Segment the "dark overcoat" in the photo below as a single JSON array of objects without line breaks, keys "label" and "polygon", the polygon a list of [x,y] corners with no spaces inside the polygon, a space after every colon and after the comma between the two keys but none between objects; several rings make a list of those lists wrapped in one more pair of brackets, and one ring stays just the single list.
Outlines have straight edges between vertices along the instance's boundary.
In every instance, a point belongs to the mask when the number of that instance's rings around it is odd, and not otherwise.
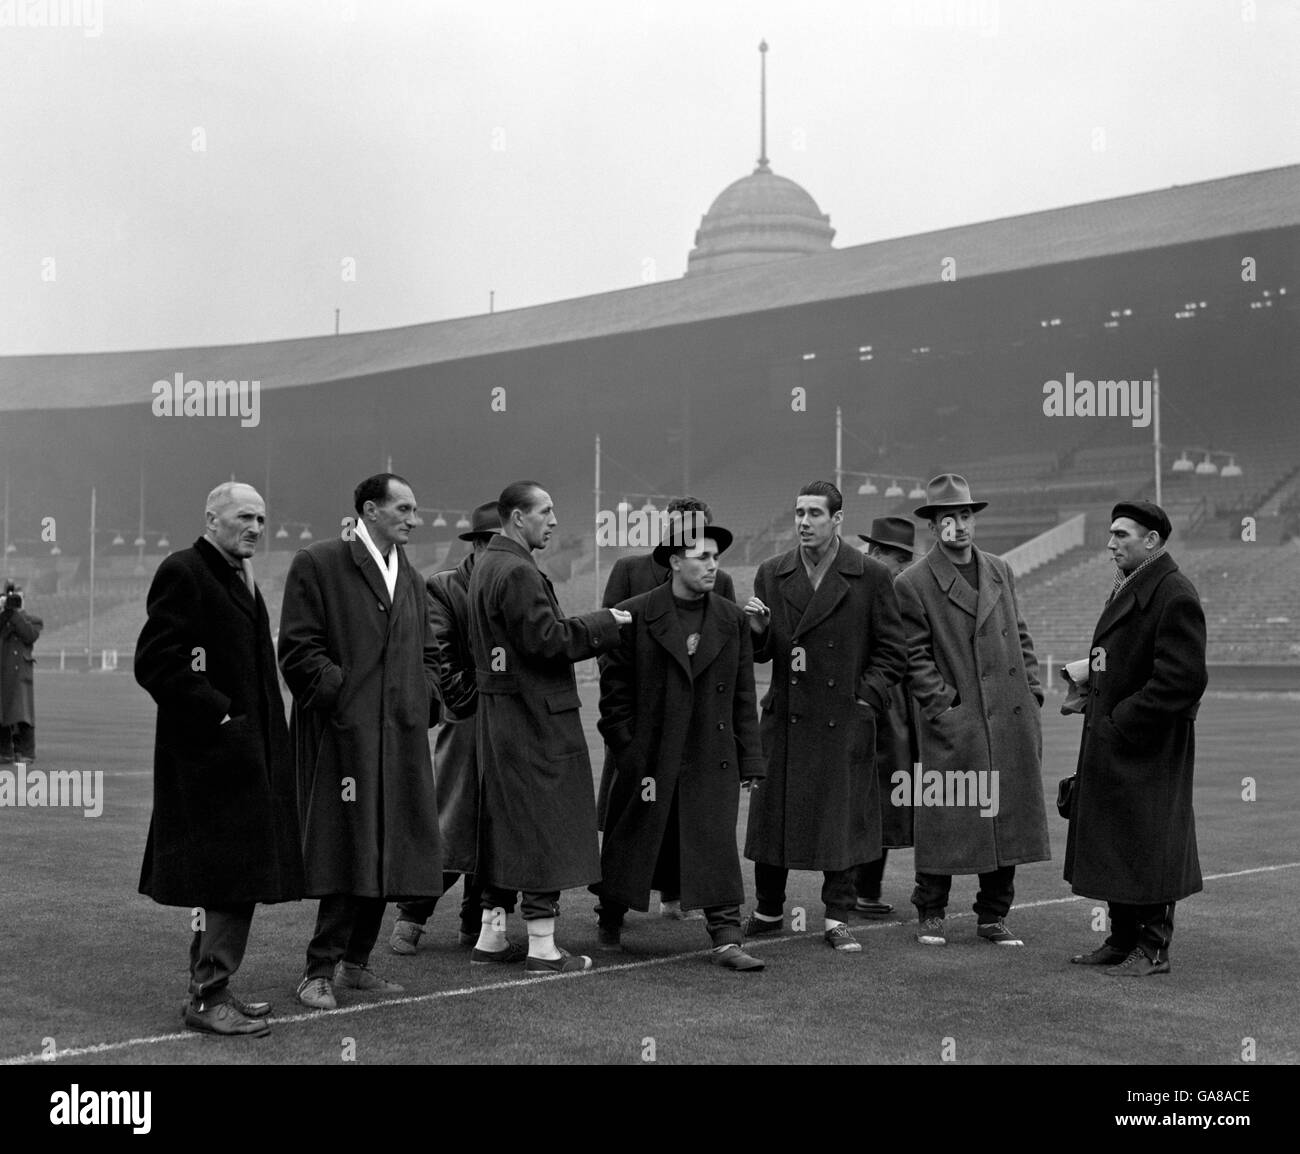
[{"label": "dark overcoat", "polygon": [[600,876],[590,762],[572,664],[610,650],[618,641],[618,626],[608,609],[573,618],[562,617],[550,580],[538,568],[526,546],[499,534],[479,556],[470,580],[470,640],[479,691],[477,718],[478,761],[481,777],[477,878],[484,883],[508,890],[545,893],[593,883]]},{"label": "dark overcoat", "polygon": [[32,649],[43,628],[43,619],[20,608],[0,615],[0,725],[12,726],[22,723],[35,726],[34,699],[34,669],[36,661]]},{"label": "dark overcoat", "polygon": [[454,568],[434,574],[426,582],[439,692],[442,702],[442,724],[436,731],[433,760],[445,873],[473,874],[476,865],[480,777],[477,766],[476,716],[478,696],[474,666],[470,650],[468,588],[476,557],[472,552]]},{"label": "dark overcoat", "polygon": [[742,611],[730,599],[709,594],[694,658],[687,655],[687,637],[673,603],[671,584],[667,583],[617,606],[633,614],[633,625],[622,628],[621,644],[602,660],[599,731],[618,758],[619,772],[613,784],[601,857],[602,895],[635,909],[646,911],[674,795],[678,806],[681,900],[686,909],[738,904],[745,900],[736,837],[741,779],[765,777],[757,719],[750,629]]},{"label": "dark overcoat", "polygon": [[436,678],[425,583],[398,545],[399,570],[392,602],[379,569],[360,537],[315,542],[295,555],[286,578],[278,646],[280,667],[293,698],[292,728],[297,764],[307,890],[309,897],[343,894],[392,900],[441,895],[442,860],[428,732],[437,710]]},{"label": "dark overcoat", "polygon": [[[657,564],[652,553],[620,558],[615,562],[608,578],[602,599],[602,607],[616,607],[623,601],[650,591],[666,583],[671,573],[669,569]],[[616,771],[616,764],[611,749],[606,745],[597,798],[598,829],[604,830],[609,794]],[[713,593],[735,602],[734,582],[730,574],[718,568]]]},{"label": "dark overcoat", "polygon": [[1160,904],[1176,901],[1202,889],[1193,811],[1194,722],[1208,679],[1205,661],[1206,625],[1197,591],[1170,556],[1162,555],[1131,579],[1101,614],[1092,639],[1092,658],[1074,804],[1067,841],[1064,876],[1078,895],[1127,904]]},{"label": "dark overcoat", "polygon": [[876,768],[880,791],[881,819],[881,839],[883,848],[904,848],[913,846],[913,806],[890,803],[896,771],[902,769],[912,773],[918,760],[915,704],[903,684],[890,687],[887,712],[877,719],[876,750]]},{"label": "dark overcoat", "polygon": [[889,690],[905,673],[906,651],[892,578],[886,566],[842,543],[815,593],[797,548],[762,563],[755,578],[755,595],[771,609],[771,624],[755,641],[755,661],[772,661],[771,687],[762,700],[762,743],[768,778],[751,798],[744,854],[749,860],[795,869],[839,870],[876,859],[881,855],[880,799],[875,764],[877,718],[887,710]]},{"label": "dark overcoat", "polygon": [[134,677],[157,703],[152,812],[138,890],[164,905],[199,907],[295,900],[304,895],[293,756],[276,671],[267,610],[259,590],[254,600],[241,575],[208,540],[200,538],[193,547],[172,553],[158,566],[147,597],[147,617],[134,656]]},{"label": "dark overcoat", "polygon": [[916,871],[937,874],[977,873],[1050,858],[1041,772],[1041,733],[1039,711],[1043,698],[1032,641],[1019,612],[1011,569],[1002,559],[972,547],[978,562],[978,596],[937,544],[900,574],[895,582],[909,643],[908,687],[920,712],[918,739],[923,774],[964,774],[974,771],[987,783],[991,769],[998,774],[998,812],[984,817],[978,804],[925,804],[913,809]]}]

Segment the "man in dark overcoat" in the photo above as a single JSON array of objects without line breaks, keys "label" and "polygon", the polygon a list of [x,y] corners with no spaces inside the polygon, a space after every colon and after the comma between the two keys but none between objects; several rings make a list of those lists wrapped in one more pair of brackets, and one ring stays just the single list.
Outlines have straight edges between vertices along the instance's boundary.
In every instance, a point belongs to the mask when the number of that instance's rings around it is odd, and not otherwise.
[{"label": "man in dark overcoat", "polygon": [[133,666],[135,678],[157,703],[152,812],[138,890],[158,903],[191,909],[190,984],[182,1014],[190,1029],[225,1035],[265,1035],[270,1004],[241,1002],[228,985],[244,956],[255,904],[299,900],[304,892],[292,749],[279,688],[266,605],[254,581],[250,559],[265,528],[265,505],[253,487],[228,481],[214,489],[206,501],[206,532],[192,546],[167,556],[155,572],[147,598],[147,621],[138,640]]},{"label": "man in dark overcoat", "polygon": [[1197,591],[1165,549],[1172,529],[1165,511],[1150,502],[1123,502],[1113,508],[1108,547],[1116,563],[1115,584],[1092,637],[1083,733],[1063,873],[1075,893],[1109,902],[1111,933],[1102,947],[1070,959],[1077,964],[1106,965],[1109,976],[1146,976],[1168,972],[1175,902],[1202,890],[1192,802],[1195,745],[1194,720],[1207,683],[1205,618]]},{"label": "man in dark overcoat", "polygon": [[403,988],[376,975],[368,964],[388,901],[440,895],[442,866],[435,791],[427,731],[437,717],[436,670],[424,581],[403,550],[417,519],[416,500],[404,478],[383,472],[364,480],[353,493],[357,520],[340,538],[315,542],[295,555],[286,579],[278,651],[281,670],[294,700],[292,724],[297,760],[307,894],[322,899],[297,999],[311,1008],[335,1009],[335,986],[365,991],[398,992]]},{"label": "man in dark overcoat", "polygon": [[475,565],[470,584],[470,639],[479,692],[477,741],[481,779],[477,876],[484,889],[481,934],[471,958],[477,961],[511,960],[505,924],[520,891],[529,940],[525,973],[538,974],[590,969],[588,956],[572,956],[555,945],[554,935],[560,890],[597,881],[599,868],[589,754],[579,712],[581,705],[572,664],[611,650],[617,644],[619,626],[632,620],[620,609],[604,609],[571,619],[562,616],[551,584],[531,555],[549,542],[557,524],[550,495],[536,482],[525,481],[508,485],[497,502],[503,531],[491,540]]},{"label": "man in dark overcoat", "polygon": [[36,659],[32,649],[43,628],[43,620],[27,608],[22,594],[10,581],[0,595],[0,765],[13,760],[30,764],[36,760],[34,694],[34,671]]},{"label": "man in dark overcoat", "polygon": [[783,926],[786,881],[790,868],[818,870],[824,873],[825,942],[840,952],[861,951],[845,922],[855,906],[854,867],[881,856],[880,798],[875,769],[876,728],[889,706],[889,689],[900,681],[906,667],[906,651],[892,578],[885,567],[839,540],[843,498],[835,485],[821,480],[804,486],[796,498],[795,517],[800,546],[761,564],[755,579],[755,595],[744,607],[754,633],[755,661],[772,663],[771,687],[762,702],[762,745],[768,768],[765,783],[751,796],[744,854],[755,863],[756,909],[745,925],[746,935],[776,932]]},{"label": "man in dark overcoat", "polygon": [[[473,548],[456,566],[428,577],[426,586],[443,721],[436,731],[433,762],[443,857],[443,893],[464,877],[459,936],[461,946],[473,947],[480,932],[482,887],[474,877],[477,853],[479,785],[476,745],[477,682],[469,642],[468,588],[475,562],[501,526],[495,499],[473,510],[469,529],[458,536]],[[396,954],[415,954],[426,923],[435,909],[437,898],[400,903],[389,946]]]},{"label": "man in dark overcoat", "polygon": [[[602,606],[608,608],[658,587],[669,580],[670,570],[657,561],[656,550],[648,554],[631,557],[622,557],[615,561],[602,596]],[[708,504],[696,497],[688,495],[671,499],[665,509],[669,520],[692,514],[701,516],[705,525],[712,524],[712,513]],[[616,772],[616,764],[610,749],[606,746],[597,799],[598,829],[604,830],[610,788]],[[662,917],[679,920],[700,916],[683,912],[679,894],[671,890],[661,893],[659,911]],[[712,593],[736,602],[734,582],[729,573],[719,568]]]},{"label": "man in dark overcoat", "polygon": [[[892,784],[896,770],[914,771],[916,759],[915,706],[901,682],[889,689],[889,711],[878,719],[876,738],[876,768],[881,801],[881,856],[874,861],[860,865],[855,872],[856,912],[869,917],[885,917],[893,912],[894,906],[881,900],[883,876],[889,849],[912,847],[912,806],[891,804]],[[867,555],[883,564],[894,578],[915,559],[915,525],[909,517],[888,516],[873,519],[870,534],[857,534],[866,545]]]},{"label": "man in dark overcoat", "polygon": [[912,897],[919,919],[918,941],[926,945],[945,946],[944,918],[953,875],[974,873],[980,875],[975,907],[978,937],[998,946],[1024,944],[1004,923],[1014,898],[1015,866],[1050,858],[1042,785],[1040,709],[1043,699],[1032,641],[1020,613],[1010,566],[974,546],[975,517],[988,503],[972,501],[967,479],[948,472],[927,484],[927,502],[914,515],[929,522],[935,541],[928,553],[903,571],[895,581],[909,644],[908,688],[919,709],[920,781],[901,779],[894,798],[901,802],[912,794],[916,883]]},{"label": "man in dark overcoat", "polygon": [[713,945],[712,962],[732,970],[760,970],[764,963],[743,952],[740,906],[745,896],[735,836],[741,787],[751,789],[765,774],[757,725],[750,631],[743,612],[729,599],[713,595],[718,554],[731,544],[731,533],[712,525],[694,545],[660,545],[655,559],[670,562],[671,580],[618,606],[634,618],[616,649],[602,660],[600,732],[618,757],[620,769],[612,788],[601,858],[600,942],[603,949],[619,949],[622,920],[628,908],[647,909],[651,886],[679,894],[686,909],[702,908]]}]

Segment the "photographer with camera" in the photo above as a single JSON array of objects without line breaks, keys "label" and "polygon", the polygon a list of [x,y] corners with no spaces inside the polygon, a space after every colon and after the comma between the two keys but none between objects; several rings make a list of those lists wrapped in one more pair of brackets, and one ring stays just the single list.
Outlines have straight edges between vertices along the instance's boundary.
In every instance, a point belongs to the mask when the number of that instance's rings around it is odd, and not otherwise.
[{"label": "photographer with camera", "polygon": [[26,611],[22,591],[11,581],[6,581],[0,600],[0,764],[16,761],[28,763],[35,761],[34,674],[35,659],[31,649],[43,629],[42,619]]}]

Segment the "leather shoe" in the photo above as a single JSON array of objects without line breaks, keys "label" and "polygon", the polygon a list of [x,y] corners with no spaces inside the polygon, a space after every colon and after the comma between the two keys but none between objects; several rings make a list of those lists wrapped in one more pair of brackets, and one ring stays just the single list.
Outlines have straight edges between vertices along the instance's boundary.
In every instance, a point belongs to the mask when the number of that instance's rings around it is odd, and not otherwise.
[{"label": "leather shoe", "polygon": [[423,926],[410,921],[398,920],[395,924],[391,935],[389,944],[392,952],[399,955],[410,956],[418,953],[418,941],[425,931]]},{"label": "leather shoe", "polygon": [[226,1036],[264,1036],[270,1032],[270,1025],[266,1021],[249,1018],[239,1011],[232,1000],[215,1003],[188,1002],[184,1008],[183,1015],[186,1026],[197,1031]]},{"label": "leather shoe", "polygon": [[785,932],[784,918],[773,921],[760,918],[754,912],[744,922],[742,928],[743,935],[748,938],[771,934],[775,935]]},{"label": "leather shoe", "polygon": [[1162,962],[1153,960],[1139,949],[1135,948],[1129,954],[1124,961],[1104,971],[1106,976],[1119,977],[1140,977],[1161,974],[1167,974],[1171,971],[1168,959]]},{"label": "leather shoe", "polygon": [[590,957],[583,955],[573,956],[561,948],[559,959],[544,959],[539,957],[529,956],[525,964],[525,973],[532,975],[551,973],[584,972],[593,969],[593,962]]},{"label": "leather shoe", "polygon": [[734,971],[760,971],[765,968],[765,962],[744,952],[739,945],[731,944],[722,949],[711,952],[711,959],[712,964]]},{"label": "leather shoe", "polygon": [[297,988],[296,997],[299,1003],[310,1008],[324,1010],[332,1010],[338,1008],[331,981],[325,978],[310,978],[304,977]]},{"label": "leather shoe", "polygon": [[855,902],[854,912],[860,915],[868,917],[883,917],[893,913],[894,907],[890,904],[879,900],[869,899],[858,897]]},{"label": "leather shoe", "polygon": [[402,985],[381,978],[369,966],[340,961],[335,972],[334,981],[345,988],[369,992],[392,993],[402,993],[406,989]]},{"label": "leather shoe", "polygon": [[487,951],[475,947],[471,953],[471,964],[514,964],[525,960],[527,956],[527,945],[507,941],[506,947],[498,951]]},{"label": "leather shoe", "polygon": [[269,1017],[272,1012],[272,1004],[268,1002],[245,1002],[234,995],[230,995],[230,1001],[239,1012],[251,1019],[261,1019]]},{"label": "leather shoe", "polygon": [[1069,961],[1073,964],[1092,966],[1098,966],[1102,965],[1111,966],[1123,961],[1128,957],[1129,952],[1108,944],[1103,944],[1089,953],[1072,956]]}]

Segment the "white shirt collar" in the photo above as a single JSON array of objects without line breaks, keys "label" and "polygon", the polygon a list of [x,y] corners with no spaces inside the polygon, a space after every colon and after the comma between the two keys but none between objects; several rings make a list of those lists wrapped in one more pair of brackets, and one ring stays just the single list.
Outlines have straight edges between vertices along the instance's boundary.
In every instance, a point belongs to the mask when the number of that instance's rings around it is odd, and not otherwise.
[{"label": "white shirt collar", "polygon": [[382,576],[391,602],[394,598],[398,571],[398,551],[395,545],[390,547],[387,561],[383,558],[366,529],[364,522],[358,518],[357,527],[358,535],[377,565]]}]

